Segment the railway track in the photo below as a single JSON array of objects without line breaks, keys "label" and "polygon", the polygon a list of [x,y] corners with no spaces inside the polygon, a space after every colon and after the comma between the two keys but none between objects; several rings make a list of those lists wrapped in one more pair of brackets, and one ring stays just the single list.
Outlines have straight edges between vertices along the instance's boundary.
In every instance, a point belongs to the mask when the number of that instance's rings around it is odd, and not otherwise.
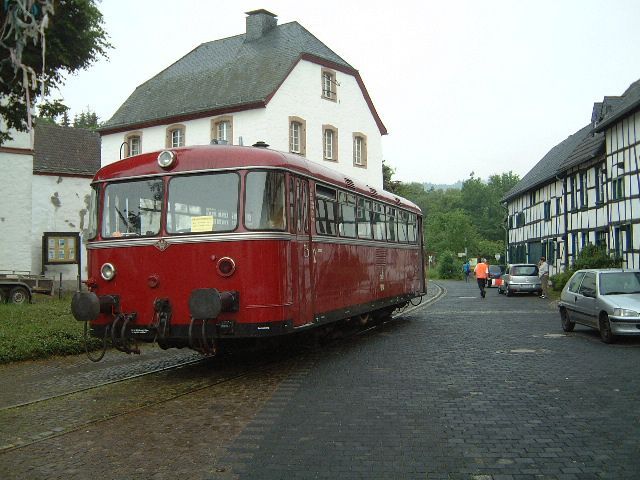
[{"label": "railway track", "polygon": [[[288,348],[255,352],[248,355],[233,355],[209,358],[205,357],[128,376],[0,408],[0,424],[4,426],[0,432],[0,455],[72,433],[89,426],[140,412],[204,390],[221,388],[251,375],[259,375],[295,357],[303,362],[305,354],[311,350],[318,351],[317,345],[313,341],[293,343],[294,339],[289,339]],[[410,306],[392,317],[405,316],[417,310],[424,308],[438,300],[446,291],[436,284],[436,294],[427,301],[415,306]],[[332,341],[338,342],[374,331],[377,325],[351,331]]]}]

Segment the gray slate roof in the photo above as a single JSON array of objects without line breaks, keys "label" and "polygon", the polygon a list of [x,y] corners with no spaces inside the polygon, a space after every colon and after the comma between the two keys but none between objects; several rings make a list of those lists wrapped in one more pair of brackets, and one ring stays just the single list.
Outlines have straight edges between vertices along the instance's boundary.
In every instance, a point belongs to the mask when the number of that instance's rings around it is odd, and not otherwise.
[{"label": "gray slate roof", "polygon": [[320,41],[297,22],[290,22],[275,27],[260,38],[252,41],[245,41],[245,34],[202,44],[169,67],[138,87],[99,131],[107,131],[130,125],[143,124],[157,120],[191,114],[203,113],[255,103],[266,103],[286,77],[302,54],[311,55],[352,72],[357,73],[349,64]]},{"label": "gray slate roof", "polygon": [[604,111],[602,118],[595,128],[595,131],[599,132],[603,131],[623,117],[640,108],[640,80],[637,80],[629,86],[625,92],[619,97],[605,97],[604,103],[609,105],[609,108]]},{"label": "gray slate roof", "polygon": [[101,166],[100,137],[97,133],[88,130],[41,123],[36,123],[34,131],[34,160],[33,173],[64,175],[93,176]]},{"label": "gray slate roof", "polygon": [[552,179],[558,174],[565,169],[564,164],[569,159],[576,149],[586,142],[590,144],[591,140],[592,124],[588,124],[551,149],[503,198],[504,201],[508,200],[523,193]]}]

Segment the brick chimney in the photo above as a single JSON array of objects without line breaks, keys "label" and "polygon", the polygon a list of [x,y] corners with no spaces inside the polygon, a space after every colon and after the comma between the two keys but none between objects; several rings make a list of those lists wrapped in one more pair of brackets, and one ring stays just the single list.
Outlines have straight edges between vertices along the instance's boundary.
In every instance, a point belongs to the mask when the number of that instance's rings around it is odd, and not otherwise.
[{"label": "brick chimney", "polygon": [[255,11],[246,12],[247,15],[246,20],[246,33],[245,40],[250,41],[255,40],[260,38],[277,26],[277,16],[269,11],[263,9],[253,10]]}]

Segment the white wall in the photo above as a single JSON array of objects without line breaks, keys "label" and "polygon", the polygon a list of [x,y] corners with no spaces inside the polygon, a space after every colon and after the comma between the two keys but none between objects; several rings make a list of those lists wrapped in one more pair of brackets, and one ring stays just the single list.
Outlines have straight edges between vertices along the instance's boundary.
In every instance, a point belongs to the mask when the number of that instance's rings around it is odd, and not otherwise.
[{"label": "white wall", "polygon": [[[233,118],[233,143],[238,145],[238,139],[242,136],[244,145],[250,145],[260,140],[265,141],[274,150],[288,151],[289,135],[289,116],[296,116],[306,120],[306,158],[338,170],[345,175],[364,182],[376,188],[382,188],[382,149],[381,134],[355,78],[337,71],[336,78],[339,84],[337,91],[337,103],[321,98],[321,65],[302,60],[292,71],[265,108],[251,110],[230,114]],[[180,123],[185,126],[185,145],[209,144],[211,139],[211,121],[214,116]],[[128,132],[102,135],[101,154],[103,166],[120,159],[120,148]],[[168,124],[142,129],[142,152],[149,152],[164,149]],[[323,161],[322,127],[326,123],[338,128],[338,163]],[[367,135],[367,168],[353,166],[352,149],[352,135],[355,131]]]},{"label": "white wall", "polygon": [[[31,224],[32,200],[31,179],[33,168],[33,156],[29,154],[21,154],[0,152],[0,199],[0,261],[0,270],[17,270],[28,271],[32,270],[31,251]],[[10,143],[6,147],[19,148]],[[24,147],[20,148],[30,148],[29,143]],[[23,145],[20,141],[16,144]]]},{"label": "white wall", "polygon": [[[81,232],[88,227],[88,208],[90,192],[90,179],[86,178],[49,175],[33,175],[32,223],[31,228],[33,233],[30,253],[33,270],[40,271],[42,266],[42,247],[41,241],[43,232]],[[64,280],[75,280],[77,276],[77,265],[47,265],[45,274],[57,278],[61,272]],[[81,253],[82,257],[82,277],[86,280],[86,250],[83,244]]]}]

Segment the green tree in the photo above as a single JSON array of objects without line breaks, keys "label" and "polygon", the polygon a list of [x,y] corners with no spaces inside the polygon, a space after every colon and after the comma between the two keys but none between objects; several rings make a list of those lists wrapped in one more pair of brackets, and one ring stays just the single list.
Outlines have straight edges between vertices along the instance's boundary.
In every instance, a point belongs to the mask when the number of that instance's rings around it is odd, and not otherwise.
[{"label": "green tree", "polygon": [[383,186],[384,190],[392,193],[396,193],[396,189],[399,183],[401,182],[392,180],[393,175],[395,174],[395,170],[391,167],[383,160],[382,164]]},{"label": "green tree", "polygon": [[[65,76],[87,68],[100,57],[106,56],[106,52],[111,46],[107,40],[107,35],[103,28],[103,18],[94,0],[47,0],[23,2],[15,0],[5,0],[0,7],[0,23],[2,30],[0,40],[0,88],[0,113],[6,124],[6,129],[0,129],[0,145],[11,139],[9,129],[13,128],[19,131],[28,131],[28,110],[38,103],[41,117],[56,118],[67,109],[60,100],[49,99],[48,90],[59,87],[63,82]],[[43,42],[40,33],[42,27],[46,42]],[[25,3],[32,8],[23,9]]]},{"label": "green tree", "polygon": [[437,255],[445,251],[452,251],[456,253],[460,253],[465,252],[465,248],[472,257],[478,249],[480,239],[476,230],[473,225],[469,215],[460,209],[449,212],[436,212],[426,217],[424,222],[425,240],[427,251],[436,253]]},{"label": "green tree", "polygon": [[96,113],[91,111],[89,107],[87,107],[87,112],[84,111],[74,117],[73,127],[80,128],[92,130],[96,130],[99,126],[99,122],[98,117]]},{"label": "green tree", "polygon": [[61,125],[66,127],[70,127],[71,123],[69,118],[68,111],[66,111],[62,114],[62,118],[60,124]]},{"label": "green tree", "polygon": [[438,265],[437,270],[439,278],[448,279],[459,279],[463,277],[462,267],[462,263],[451,251],[444,251],[438,258]]}]

